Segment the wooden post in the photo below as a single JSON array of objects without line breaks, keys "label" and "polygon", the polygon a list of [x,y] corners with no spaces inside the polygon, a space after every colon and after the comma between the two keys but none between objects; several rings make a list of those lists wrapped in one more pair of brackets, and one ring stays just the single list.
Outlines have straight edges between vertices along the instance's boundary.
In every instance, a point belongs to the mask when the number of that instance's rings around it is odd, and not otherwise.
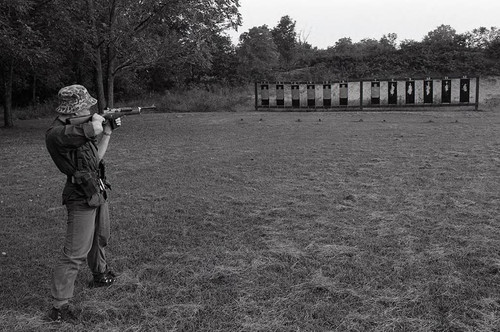
[{"label": "wooden post", "polygon": [[475,107],[475,111],[478,111],[479,103],[479,88],[480,80],[479,76],[477,77],[476,78],[476,94]]},{"label": "wooden post", "polygon": [[360,80],[360,109],[362,112],[363,108],[363,96],[364,98],[363,93],[363,80]]},{"label": "wooden post", "polygon": [[255,110],[258,111],[258,91],[257,84],[259,83],[255,82]]}]

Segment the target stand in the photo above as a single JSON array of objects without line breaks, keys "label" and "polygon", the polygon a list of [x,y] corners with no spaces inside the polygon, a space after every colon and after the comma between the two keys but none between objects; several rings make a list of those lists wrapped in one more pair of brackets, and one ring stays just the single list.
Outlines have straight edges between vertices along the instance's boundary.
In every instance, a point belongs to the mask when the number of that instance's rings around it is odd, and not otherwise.
[{"label": "target stand", "polygon": [[472,108],[478,111],[479,95],[479,77],[464,77],[420,78],[377,79],[328,81],[318,82],[255,82],[255,110],[271,109],[280,110],[302,110],[306,111],[319,110],[346,110],[409,109],[414,108],[421,109],[439,107]]}]

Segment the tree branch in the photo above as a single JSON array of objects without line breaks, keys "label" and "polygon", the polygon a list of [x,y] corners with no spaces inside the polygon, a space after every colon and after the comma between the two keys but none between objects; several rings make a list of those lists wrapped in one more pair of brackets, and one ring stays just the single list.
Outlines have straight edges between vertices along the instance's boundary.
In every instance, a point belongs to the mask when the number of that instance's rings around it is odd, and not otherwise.
[{"label": "tree branch", "polygon": [[134,29],[134,32],[139,32],[144,29],[147,25],[148,22],[159,13],[163,11],[163,10],[167,5],[167,3],[165,3],[161,5],[158,10],[154,12],[145,19],[138,24]]},{"label": "tree branch", "polygon": [[118,66],[117,65],[113,72],[113,76],[114,75],[119,72],[119,71],[128,67],[131,67],[133,64],[138,62],[138,61],[134,59],[131,59]]}]

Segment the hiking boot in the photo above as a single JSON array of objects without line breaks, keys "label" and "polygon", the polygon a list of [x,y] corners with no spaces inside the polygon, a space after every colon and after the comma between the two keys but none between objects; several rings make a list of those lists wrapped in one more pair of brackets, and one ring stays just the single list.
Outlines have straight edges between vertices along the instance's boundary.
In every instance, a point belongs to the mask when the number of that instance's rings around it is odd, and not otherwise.
[{"label": "hiking boot", "polygon": [[94,274],[93,280],[90,282],[89,286],[93,288],[96,287],[103,287],[112,285],[115,281],[117,276],[112,270],[107,270],[106,272],[98,274]]},{"label": "hiking boot", "polygon": [[58,309],[54,307],[51,308],[48,315],[49,320],[53,322],[59,323],[63,322],[74,323],[76,322],[77,318],[75,314],[68,304],[64,304],[61,308]]}]

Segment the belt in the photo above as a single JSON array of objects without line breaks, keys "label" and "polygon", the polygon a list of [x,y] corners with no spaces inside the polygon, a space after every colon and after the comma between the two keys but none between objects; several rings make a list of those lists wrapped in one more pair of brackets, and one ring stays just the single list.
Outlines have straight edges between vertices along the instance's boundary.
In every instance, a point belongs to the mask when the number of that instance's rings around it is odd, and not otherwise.
[{"label": "belt", "polygon": [[[106,190],[106,186],[103,180],[99,178],[98,179],[98,183],[99,187],[102,191]],[[67,181],[73,184],[76,184],[76,180],[74,176],[67,176]]]}]

